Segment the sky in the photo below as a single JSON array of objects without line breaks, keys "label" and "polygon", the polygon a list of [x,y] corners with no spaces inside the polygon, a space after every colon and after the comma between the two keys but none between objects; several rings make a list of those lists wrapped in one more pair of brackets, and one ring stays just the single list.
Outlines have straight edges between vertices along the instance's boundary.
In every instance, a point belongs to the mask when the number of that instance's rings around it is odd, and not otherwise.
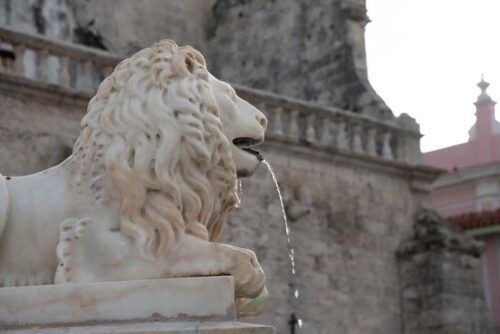
[{"label": "sky", "polygon": [[[500,0],[367,0],[368,15],[371,21],[366,28],[366,44],[369,80],[374,88],[396,115],[406,113],[416,119],[424,136],[421,141],[421,150],[425,152],[468,141],[468,131],[475,121],[475,108],[473,104],[481,91],[476,85],[480,80],[483,72],[485,80],[491,84],[487,91],[494,101],[500,101]],[[499,118],[500,106],[497,106],[497,119]]]}]

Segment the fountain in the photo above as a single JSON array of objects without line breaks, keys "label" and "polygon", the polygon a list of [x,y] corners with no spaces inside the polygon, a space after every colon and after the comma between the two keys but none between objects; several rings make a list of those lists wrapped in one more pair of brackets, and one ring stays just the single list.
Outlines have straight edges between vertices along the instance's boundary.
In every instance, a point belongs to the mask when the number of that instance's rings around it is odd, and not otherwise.
[{"label": "fountain", "polygon": [[[257,314],[267,294],[265,275],[254,253],[247,249],[216,243],[226,215],[238,205],[237,178],[250,177],[263,159],[253,147],[263,142],[267,121],[261,112],[238,96],[230,85],[215,78],[207,70],[203,56],[191,47],[178,47],[173,41],[163,40],[121,62],[101,84],[96,95],[90,102],[71,156],[59,165],[36,174],[19,177],[0,177],[0,325],[0,329],[10,333],[134,333],[275,333],[272,327],[238,323],[235,315]],[[295,271],[293,248],[290,247],[291,260]]]}]

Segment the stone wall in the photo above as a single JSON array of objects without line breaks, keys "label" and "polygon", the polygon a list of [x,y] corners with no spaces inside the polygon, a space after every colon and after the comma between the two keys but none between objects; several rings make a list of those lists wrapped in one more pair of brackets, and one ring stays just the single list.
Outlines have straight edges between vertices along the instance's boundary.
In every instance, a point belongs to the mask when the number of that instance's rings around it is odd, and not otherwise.
[{"label": "stone wall", "polygon": [[[288,322],[292,313],[305,320],[303,333],[314,334],[347,333],[401,333],[402,317],[397,263],[395,253],[401,241],[410,232],[409,214],[414,206],[414,196],[409,187],[409,175],[402,170],[396,171],[384,166],[355,159],[330,156],[306,149],[299,150],[284,144],[268,142],[262,154],[272,163],[283,191],[297,257],[297,278],[290,282],[290,266],[288,261],[286,240],[278,197],[271,178],[263,165],[255,176],[243,182],[243,196],[242,207],[232,214],[223,231],[222,239],[255,250],[269,279],[269,287],[272,303],[269,312],[251,322],[273,323],[277,328],[277,333],[289,333]],[[292,296],[294,287],[298,288],[300,293],[298,302]]]},{"label": "stone wall", "polygon": [[2,102],[0,106],[0,174],[13,176],[30,174],[55,165],[71,154],[74,141],[79,134],[79,123],[85,112],[89,95],[84,94],[64,93],[59,90],[55,91],[49,87],[24,80],[3,75],[0,75],[0,94]]},{"label": "stone wall", "polygon": [[279,0],[274,1],[262,0],[218,0],[214,8],[216,24],[215,34],[209,42],[209,59],[215,73],[227,80],[305,100],[316,101],[326,105],[332,105],[352,111],[369,113],[380,118],[390,118],[392,113],[370,86],[367,77],[364,35],[364,26],[368,22],[364,0],[349,1],[339,0],[301,0],[297,1]]},{"label": "stone wall", "polygon": [[0,0],[0,26],[7,26],[24,32],[41,34],[54,39],[67,42],[72,42],[110,51],[120,55],[126,56],[161,39],[168,38],[176,40],[180,44],[190,44],[199,48],[204,48],[208,32],[213,22],[211,8],[215,0],[108,0],[104,1],[98,0]]},{"label": "stone wall", "polygon": [[392,113],[369,84],[367,77],[364,35],[364,27],[368,20],[365,7],[365,0],[301,0],[297,1],[279,0],[274,1],[262,0],[105,0],[0,0],[0,25],[31,33],[38,33],[61,41],[72,42],[110,51],[121,56],[126,56],[163,38],[171,38],[181,44],[190,44],[204,51],[213,73],[226,80],[300,99],[317,102],[356,112],[365,112],[380,118],[388,119],[392,117]]},{"label": "stone wall", "polygon": [[482,245],[450,223],[439,217],[437,213],[427,210],[421,210],[417,214],[413,232],[410,238],[403,243],[399,251],[402,298],[404,314],[404,334],[484,334],[493,333],[489,323],[488,314],[483,291],[479,277],[479,257],[482,251]]}]

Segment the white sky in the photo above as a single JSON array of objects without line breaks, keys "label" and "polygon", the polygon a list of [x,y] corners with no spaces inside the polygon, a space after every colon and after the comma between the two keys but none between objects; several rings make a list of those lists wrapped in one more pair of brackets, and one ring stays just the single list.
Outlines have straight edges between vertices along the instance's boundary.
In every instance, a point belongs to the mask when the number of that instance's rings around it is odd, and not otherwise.
[{"label": "white sky", "polygon": [[[477,85],[483,72],[486,81],[491,84],[488,90],[489,95],[496,101],[500,101],[500,0],[367,0],[368,14],[372,22],[366,26],[366,43],[369,77],[372,85],[396,115],[404,112],[415,118],[420,125],[423,135],[421,147],[424,152],[468,141],[468,129],[474,124],[474,104],[480,91]],[[500,103],[497,107],[497,116],[500,109]]]}]

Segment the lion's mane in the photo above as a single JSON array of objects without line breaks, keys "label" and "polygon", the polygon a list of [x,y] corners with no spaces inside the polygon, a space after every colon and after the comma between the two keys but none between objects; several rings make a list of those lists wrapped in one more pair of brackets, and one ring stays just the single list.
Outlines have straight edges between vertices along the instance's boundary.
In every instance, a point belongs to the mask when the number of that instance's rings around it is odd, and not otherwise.
[{"label": "lion's mane", "polygon": [[89,103],[88,112],[81,122],[81,132],[75,144],[71,160],[79,165],[80,176],[92,174],[91,188],[97,201],[103,201],[114,194],[104,194],[106,178],[111,179],[113,187],[120,193],[120,230],[137,240],[142,255],[152,258],[167,253],[185,232],[209,240],[216,240],[226,213],[236,205],[236,173],[229,142],[222,130],[218,107],[208,82],[209,76],[203,56],[196,50],[190,47],[178,47],[173,41],[163,40],[119,63],[111,75],[102,82],[96,94]]}]

